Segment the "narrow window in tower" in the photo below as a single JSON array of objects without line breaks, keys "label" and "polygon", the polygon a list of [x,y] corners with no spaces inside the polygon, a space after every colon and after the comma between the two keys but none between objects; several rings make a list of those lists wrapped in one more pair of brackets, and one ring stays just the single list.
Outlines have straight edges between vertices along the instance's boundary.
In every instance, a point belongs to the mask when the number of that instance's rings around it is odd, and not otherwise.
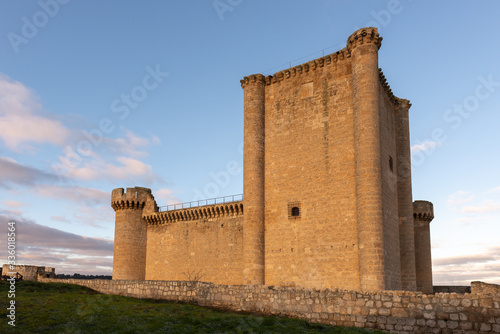
[{"label": "narrow window in tower", "polygon": [[288,205],[288,218],[291,219],[300,219],[301,217],[301,203],[297,201],[293,201],[295,202],[289,202]]},{"label": "narrow window in tower", "polygon": [[389,157],[389,167],[391,172],[393,172],[393,159],[390,155]]}]

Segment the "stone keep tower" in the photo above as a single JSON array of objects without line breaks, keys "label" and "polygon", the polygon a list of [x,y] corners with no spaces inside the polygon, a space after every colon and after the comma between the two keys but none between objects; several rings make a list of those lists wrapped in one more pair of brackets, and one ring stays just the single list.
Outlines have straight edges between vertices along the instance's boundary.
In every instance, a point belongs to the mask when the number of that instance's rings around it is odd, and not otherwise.
[{"label": "stone keep tower", "polygon": [[160,211],[149,189],[138,187],[112,190],[112,206],[116,212],[113,279],[182,280],[191,279],[195,273],[206,281],[222,284],[249,284],[361,290],[418,290],[432,293],[432,277],[429,224],[433,217],[432,203],[423,201],[412,202],[409,120],[410,101],[395,97],[378,65],[378,52],[382,40],[376,28],[363,28],[353,33],[347,40],[346,47],[334,53],[268,76],[256,74],[245,77],[241,82],[244,93],[244,200],[207,205]]},{"label": "stone keep tower", "polygon": [[272,285],[294,285],[318,287],[339,287],[368,290],[403,289],[416,291],[417,285],[411,179],[408,111],[410,107],[409,101],[394,96],[378,66],[378,52],[382,40],[376,28],[362,28],[348,38],[346,48],[335,53],[266,77],[259,73],[243,78],[245,131],[244,138],[244,193],[245,219],[244,232],[245,282]]}]

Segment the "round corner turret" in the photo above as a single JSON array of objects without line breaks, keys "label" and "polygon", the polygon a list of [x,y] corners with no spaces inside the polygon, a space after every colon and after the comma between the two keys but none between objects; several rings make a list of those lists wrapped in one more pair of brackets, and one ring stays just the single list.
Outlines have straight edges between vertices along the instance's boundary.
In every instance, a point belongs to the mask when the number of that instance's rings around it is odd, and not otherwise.
[{"label": "round corner turret", "polygon": [[378,29],[374,27],[365,27],[360,29],[359,29],[349,36],[346,44],[347,48],[350,52],[359,45],[372,43],[377,46],[377,51],[380,47],[383,38],[379,36]]},{"label": "round corner turret", "polygon": [[111,200],[111,204],[112,208],[116,211],[122,209],[142,209],[146,204],[149,198],[152,198],[152,194],[151,189],[142,187],[136,187],[132,188],[127,188],[125,193],[124,188],[117,188],[112,191]]},{"label": "round corner turret", "polygon": [[434,219],[434,214],[433,205],[431,202],[422,200],[418,200],[413,202],[413,207],[415,221],[416,219],[430,222]]},{"label": "round corner turret", "polygon": [[258,84],[265,85],[266,81],[266,77],[262,74],[252,74],[254,75],[245,76],[240,82],[242,88],[245,89],[246,86],[253,84]]},{"label": "round corner turret", "polygon": [[111,205],[115,212],[115,233],[114,246],[113,269],[113,279],[138,280],[143,280],[145,277],[145,267],[147,243],[147,224],[142,217],[144,210],[152,210],[151,207],[156,208],[156,204],[149,188],[137,187],[125,189],[121,188],[113,189],[111,197]]}]

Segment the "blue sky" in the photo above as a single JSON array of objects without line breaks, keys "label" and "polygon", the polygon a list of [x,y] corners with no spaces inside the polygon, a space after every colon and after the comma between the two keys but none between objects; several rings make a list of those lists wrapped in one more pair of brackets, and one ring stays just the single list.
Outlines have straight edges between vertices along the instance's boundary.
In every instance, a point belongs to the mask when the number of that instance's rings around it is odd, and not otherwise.
[{"label": "blue sky", "polygon": [[[383,39],[378,61],[396,96],[412,101],[410,121],[413,167],[413,197],[433,201],[436,218],[431,224],[435,284],[465,284],[475,279],[500,284],[500,176],[499,134],[500,78],[498,38],[500,3],[493,1],[470,2],[466,1],[260,1],[238,0],[202,1],[145,1],[44,0],[38,1],[0,1],[0,218],[6,236],[8,220],[18,221],[18,262],[56,267],[59,273],[111,274],[114,213],[110,206],[110,191],[116,187],[150,186],[159,205],[242,193],[242,172],[227,174],[228,164],[242,166],[243,94],[239,80],[252,73],[270,74],[317,57],[343,48],[350,33],[363,26],[377,26]],[[2,251],[6,242],[6,237],[0,239]]]}]

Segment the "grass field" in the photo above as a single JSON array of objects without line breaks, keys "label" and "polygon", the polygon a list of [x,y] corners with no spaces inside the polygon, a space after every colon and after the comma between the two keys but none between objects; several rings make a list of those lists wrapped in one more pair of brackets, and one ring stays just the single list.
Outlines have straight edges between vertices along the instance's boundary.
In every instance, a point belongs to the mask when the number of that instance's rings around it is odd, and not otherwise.
[{"label": "grass field", "polygon": [[9,325],[8,311],[9,303],[8,293],[9,283],[5,281],[0,281],[1,294],[0,303],[1,316],[0,333],[151,333],[377,333],[384,334],[380,331],[313,324],[301,320],[275,317],[254,316],[217,311],[193,305],[153,300],[144,300],[118,296],[104,295],[87,288],[75,285],[58,283],[45,283],[22,281],[16,283],[15,304],[16,317],[15,328]]}]

